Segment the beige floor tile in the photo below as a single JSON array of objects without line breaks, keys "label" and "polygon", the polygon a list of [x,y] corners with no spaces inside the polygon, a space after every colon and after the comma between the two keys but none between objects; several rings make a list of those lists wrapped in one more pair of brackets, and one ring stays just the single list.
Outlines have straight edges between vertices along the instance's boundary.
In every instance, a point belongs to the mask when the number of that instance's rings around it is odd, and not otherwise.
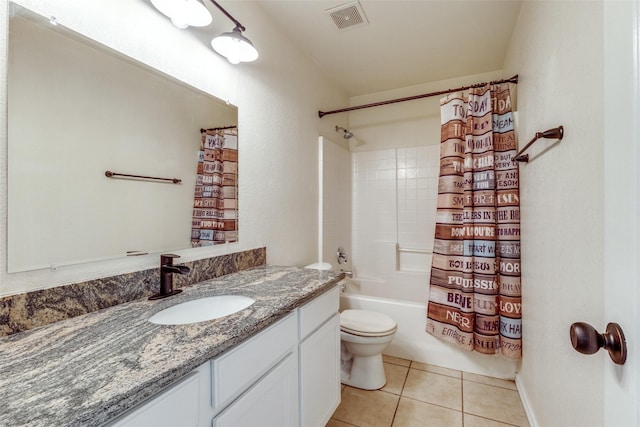
[{"label": "beige floor tile", "polygon": [[409,360],[395,357],[382,354],[383,360],[383,362],[388,363],[390,363],[402,366],[409,367],[411,363],[411,361]]},{"label": "beige floor tile", "polygon": [[370,391],[362,390],[351,387],[346,387],[342,393],[342,401],[333,416],[334,419],[341,421],[360,427],[390,427],[399,400],[399,396],[377,390]]},{"label": "beige floor tile", "polygon": [[419,362],[411,361],[411,368],[412,368],[424,371],[436,373],[456,378],[461,378],[462,375],[461,371],[447,368],[441,367],[435,365],[427,364]]},{"label": "beige floor tile", "polygon": [[465,413],[463,416],[464,423],[464,427],[512,427],[512,424],[507,424],[497,421],[488,419]]},{"label": "beige floor tile", "polygon": [[463,372],[463,380],[472,381],[474,382],[506,388],[512,390],[518,390],[514,381],[500,379],[466,372]]},{"label": "beige floor tile", "polygon": [[463,381],[463,398],[464,412],[505,423],[521,426],[527,426],[528,422],[517,391],[469,381]]},{"label": "beige floor tile", "polygon": [[462,410],[462,385],[461,380],[443,375],[423,371],[410,368],[402,395],[406,397],[456,410]]},{"label": "beige floor tile", "polygon": [[458,411],[403,397],[401,397],[393,424],[393,427],[462,427],[462,413]]},{"label": "beige floor tile", "polygon": [[384,387],[379,390],[399,395],[402,391],[409,369],[408,367],[401,366],[388,363],[384,363],[384,368],[386,379],[386,383]]},{"label": "beige floor tile", "polygon": [[325,427],[353,427],[353,424],[349,424],[332,418],[326,425]]}]

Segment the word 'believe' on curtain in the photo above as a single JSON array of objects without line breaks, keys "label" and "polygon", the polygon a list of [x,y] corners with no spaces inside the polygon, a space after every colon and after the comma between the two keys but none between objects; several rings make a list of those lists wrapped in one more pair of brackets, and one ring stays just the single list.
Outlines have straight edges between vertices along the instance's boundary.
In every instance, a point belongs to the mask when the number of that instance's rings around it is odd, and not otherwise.
[{"label": "word 'believe' on curtain", "polygon": [[237,203],[238,199],[237,188],[238,161],[237,128],[215,130],[207,130],[202,133],[201,145],[199,154],[193,212],[191,242],[193,247],[198,247],[237,241],[238,225]]},{"label": "word 'believe' on curtain", "polygon": [[509,358],[521,358],[521,340],[522,329],[521,316],[519,171],[517,162],[512,160],[517,148],[508,84],[472,88],[467,101],[461,92],[451,94],[441,99],[441,146],[436,227],[431,274],[426,330],[431,334],[466,349],[488,354],[500,353]]}]

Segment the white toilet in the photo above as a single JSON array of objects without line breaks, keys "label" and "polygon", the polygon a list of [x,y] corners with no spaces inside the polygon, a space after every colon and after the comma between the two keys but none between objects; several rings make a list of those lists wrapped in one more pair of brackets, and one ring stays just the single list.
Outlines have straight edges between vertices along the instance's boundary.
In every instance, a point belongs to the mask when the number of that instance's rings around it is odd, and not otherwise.
[{"label": "white toilet", "polygon": [[347,385],[368,390],[374,390],[383,387],[386,382],[382,358],[382,352],[392,340],[397,329],[397,323],[390,317],[384,314],[372,311],[348,309],[343,311],[340,316],[341,338],[341,382]]}]

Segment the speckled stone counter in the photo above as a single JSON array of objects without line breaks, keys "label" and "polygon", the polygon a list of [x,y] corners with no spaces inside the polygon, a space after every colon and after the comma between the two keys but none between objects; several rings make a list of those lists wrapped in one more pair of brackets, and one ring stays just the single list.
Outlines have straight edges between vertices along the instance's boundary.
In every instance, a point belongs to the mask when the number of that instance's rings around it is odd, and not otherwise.
[{"label": "speckled stone counter", "polygon": [[[242,271],[187,287],[181,294],[160,301],[137,300],[0,339],[0,426],[98,426],[142,402],[202,364],[228,350],[332,287],[341,277],[338,273],[286,267],[265,266]],[[163,326],[150,323],[147,319],[167,307],[193,299],[223,294],[246,295],[257,301],[246,310],[215,320],[186,325]]]},{"label": "speckled stone counter", "polygon": [[[158,268],[117,275],[15,295],[0,297],[0,336],[9,335],[124,303],[147,297],[159,292],[160,271],[158,258]],[[190,275],[174,275],[174,288],[179,288],[257,266],[266,265],[266,248],[262,247],[183,263],[175,262],[191,269]]]}]

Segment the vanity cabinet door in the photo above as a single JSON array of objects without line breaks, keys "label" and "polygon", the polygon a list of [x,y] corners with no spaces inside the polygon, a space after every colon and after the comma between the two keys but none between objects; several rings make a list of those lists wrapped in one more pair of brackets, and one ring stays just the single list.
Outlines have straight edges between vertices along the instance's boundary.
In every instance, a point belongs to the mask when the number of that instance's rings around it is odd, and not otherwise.
[{"label": "vanity cabinet door", "polygon": [[[195,370],[187,376],[163,391],[159,394],[115,420],[107,424],[107,427],[145,427],[149,426],[158,427],[198,427],[200,420],[199,404],[200,382],[200,370]],[[206,376],[202,379],[208,381]]]},{"label": "vanity cabinet door", "polygon": [[335,286],[299,309],[300,334],[299,355],[300,379],[299,395],[300,403],[300,426],[305,427],[324,427],[340,402],[340,336],[338,308],[339,304],[339,288]]},{"label": "vanity cabinet door", "polygon": [[341,396],[340,373],[340,335],[339,314],[336,313],[323,325],[300,344],[300,411],[302,427],[324,427],[339,404]]},{"label": "vanity cabinet door", "polygon": [[293,351],[288,356],[213,420],[213,427],[294,427],[298,425],[298,379],[297,352]]}]

